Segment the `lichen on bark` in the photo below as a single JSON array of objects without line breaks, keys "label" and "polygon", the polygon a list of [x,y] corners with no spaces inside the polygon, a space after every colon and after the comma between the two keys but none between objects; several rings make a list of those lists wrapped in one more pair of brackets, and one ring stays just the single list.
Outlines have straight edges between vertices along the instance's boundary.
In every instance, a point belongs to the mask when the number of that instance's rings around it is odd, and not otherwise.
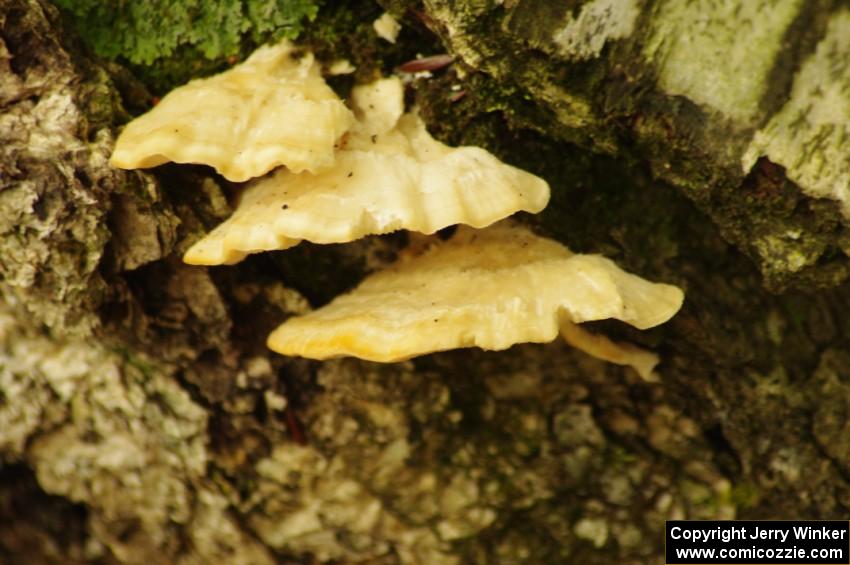
[{"label": "lichen on bark", "polygon": [[[0,234],[3,250],[3,275],[2,292],[6,301],[19,305],[58,333],[88,334],[100,324],[94,313],[105,301],[110,290],[99,265],[106,255],[110,232],[107,225],[114,197],[124,203],[111,218],[128,218],[129,222],[115,220],[127,228],[149,232],[145,260],[154,260],[168,253],[173,243],[174,220],[166,211],[160,215],[131,213],[140,206],[156,209],[162,199],[154,179],[145,174],[115,170],[107,166],[113,140],[112,121],[121,114],[121,103],[106,71],[78,55],[73,43],[66,45],[55,30],[59,16],[52,7],[36,3],[4,3],[2,21],[3,67],[0,71],[0,100],[3,108],[0,136],[5,139],[0,159],[2,190],[0,197]],[[121,246],[121,235],[114,240]]]},{"label": "lichen on bark", "polygon": [[[694,200],[738,247],[760,267],[768,285],[777,290],[791,286],[830,287],[850,276],[850,262],[843,250],[847,248],[847,222],[838,220],[839,207],[807,196],[813,194],[800,174],[791,173],[788,178],[800,183],[794,207],[777,206],[775,201],[751,190],[765,181],[753,155],[742,163],[756,129],[780,108],[789,93],[794,68],[817,46],[831,20],[841,19],[840,13],[830,16],[831,1],[805,5],[793,0],[778,3],[702,2],[697,4],[668,0],[650,9],[645,3],[636,17],[634,2],[623,2],[605,12],[587,41],[605,38],[605,45],[587,50],[581,58],[564,50],[561,32],[607,3],[595,0],[555,15],[540,1],[528,0],[507,4],[429,0],[424,3],[433,17],[433,27],[465,63],[496,78],[500,85],[518,89],[546,110],[534,126],[554,138],[569,140],[595,150],[647,163],[655,177],[670,183]],[[756,38],[745,42],[726,40],[744,34]],[[715,65],[719,57],[727,64]]]}]

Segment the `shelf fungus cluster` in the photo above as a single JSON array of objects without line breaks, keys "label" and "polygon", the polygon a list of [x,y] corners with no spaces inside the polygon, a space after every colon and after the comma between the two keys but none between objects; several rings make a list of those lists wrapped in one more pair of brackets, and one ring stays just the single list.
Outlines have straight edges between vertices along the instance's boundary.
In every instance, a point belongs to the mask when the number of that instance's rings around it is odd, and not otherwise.
[{"label": "shelf fungus cluster", "polygon": [[298,173],[282,167],[270,175],[252,182],[245,188],[235,214],[186,252],[185,260],[192,264],[214,265],[238,262],[250,253],[288,248],[304,240],[320,244],[349,242],[370,234],[381,234],[403,229],[428,233],[461,223],[482,228],[517,211],[540,212],[549,200],[549,188],[542,179],[503,163],[484,150],[474,147],[450,148],[432,138],[417,114],[404,114],[402,83],[397,77],[354,88],[350,99],[357,119],[338,144],[333,164],[315,173]]},{"label": "shelf fungus cluster", "polygon": [[285,42],[261,48],[242,64],[214,77],[193,81],[169,94],[151,111],[128,125],[117,141],[112,163],[127,168],[155,166],[167,161],[209,164],[229,180],[246,182],[234,214],[187,250],[185,262],[200,265],[233,264],[256,252],[287,249],[304,240],[316,243],[346,243],[369,235],[405,230],[430,234],[450,226],[461,226],[447,242],[436,238],[423,249],[403,254],[395,265],[364,280],[356,289],[305,315],[290,318],[271,334],[268,347],[281,353],[319,359],[350,355],[374,361],[393,362],[432,352],[467,347],[500,350],[524,342],[550,342],[558,337],[600,359],[631,366],[648,379],[658,359],[653,353],[588,332],[578,323],[613,317],[642,330],[663,323],[679,310],[684,296],[678,287],[650,282],[623,271],[602,256],[574,254],[557,242],[537,236],[506,218],[520,211],[539,213],[549,201],[549,186],[542,179],[502,162],[480,147],[448,147],[431,137],[416,112],[405,112],[402,82],[394,77],[353,88],[349,109],[325,83],[312,56]]}]

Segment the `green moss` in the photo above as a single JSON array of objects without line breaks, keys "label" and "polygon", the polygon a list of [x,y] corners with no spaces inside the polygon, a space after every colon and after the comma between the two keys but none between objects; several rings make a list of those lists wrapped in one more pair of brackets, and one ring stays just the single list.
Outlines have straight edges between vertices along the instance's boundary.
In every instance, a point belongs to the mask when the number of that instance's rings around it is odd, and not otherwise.
[{"label": "green moss", "polygon": [[297,37],[303,30],[306,23],[317,16],[320,0],[186,0],[130,0],[118,2],[101,2],[97,0],[54,0],[71,18],[83,38],[101,56],[126,63],[144,71],[138,74],[152,82],[155,90],[164,90],[191,77],[213,71],[222,66],[227,57],[239,55],[256,45],[271,40]]},{"label": "green moss", "polygon": [[168,0],[134,0],[123,2],[101,2],[97,0],[54,0],[57,5],[71,14],[83,36],[99,54],[111,59],[121,58],[135,64],[150,65],[156,61],[172,56],[181,46],[192,46],[209,60],[237,53],[246,37],[258,42],[271,38],[294,38],[302,31],[305,20],[312,20],[317,15],[318,3],[312,0],[220,0],[212,2],[197,0],[180,1]]},{"label": "green moss", "polygon": [[[371,24],[383,11],[380,5],[370,0],[230,0],[191,0],[184,2],[169,0],[129,0],[113,3],[102,3],[95,0],[53,0],[68,15],[80,35],[99,55],[124,65],[154,93],[163,94],[191,79],[219,72],[247,56],[258,45],[284,38],[295,39],[311,48],[321,61],[348,58],[358,68],[354,76],[335,77],[331,82],[344,94],[354,81],[363,82],[370,80],[379,73],[388,74],[397,66],[417,54],[443,51],[435,37],[414,22],[405,21],[398,43],[394,45],[378,38]],[[147,109],[147,102],[139,110]]]}]

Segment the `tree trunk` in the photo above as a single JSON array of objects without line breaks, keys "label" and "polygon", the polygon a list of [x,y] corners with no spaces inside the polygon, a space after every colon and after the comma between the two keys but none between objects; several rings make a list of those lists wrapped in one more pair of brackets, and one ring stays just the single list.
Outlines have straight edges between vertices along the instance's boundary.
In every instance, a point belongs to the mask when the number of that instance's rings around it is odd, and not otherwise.
[{"label": "tree trunk", "polygon": [[[202,2],[191,34],[158,12],[159,0],[129,0],[104,9],[70,1],[67,14],[42,0],[0,0],[0,559],[12,562],[197,563],[660,563],[665,519],[841,518],[850,508],[850,373],[850,331],[841,314],[850,306],[847,215],[850,210],[850,11],[839,2],[784,0],[463,1],[441,0],[325,3],[314,20],[314,2]],[[659,352],[659,382],[644,382],[631,370],[597,361],[561,343],[516,346],[505,352],[458,350],[385,365],[349,359],[317,362],[280,357],[265,350],[265,336],[287,316],[321,305],[355,284],[374,266],[373,256],[396,252],[405,241],[400,234],[337,246],[300,245],[292,250],[253,256],[237,266],[206,268],[184,266],[179,258],[191,243],[230,213],[231,187],[205,167],[166,165],[150,171],[121,171],[107,166],[117,129],[171,85],[220,68],[268,38],[297,34],[327,62],[346,56],[358,67],[355,76],[332,79],[341,92],[422,53],[451,52],[456,63],[414,81],[410,89],[431,132],[450,143],[479,145],[550,182],[553,201],[541,215],[523,220],[576,251],[601,253],[646,278],[678,284],[686,293],[685,307],[670,323],[645,333],[602,322],[593,329]],[[387,8],[405,25],[395,46],[376,37],[371,24]],[[230,35],[233,45],[201,38],[202,24]],[[143,37],[143,25],[153,16],[165,18]]]}]

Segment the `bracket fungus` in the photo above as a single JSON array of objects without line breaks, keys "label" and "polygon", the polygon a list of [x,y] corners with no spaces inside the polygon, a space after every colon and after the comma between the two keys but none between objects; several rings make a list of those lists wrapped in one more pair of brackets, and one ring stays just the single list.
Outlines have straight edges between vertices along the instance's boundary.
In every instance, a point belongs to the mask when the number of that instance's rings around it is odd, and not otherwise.
[{"label": "bracket fungus", "polygon": [[306,52],[297,58],[295,48],[288,40],[275,45],[258,48],[247,60],[227,71],[208,78],[194,80],[170,92],[150,111],[127,125],[117,140],[110,164],[120,168],[143,168],[156,166],[169,161],[210,165],[229,180],[237,182],[260,176],[282,164],[294,172],[317,170],[333,163],[334,145],[353,123],[352,113],[324,81],[312,54]]},{"label": "bracket fungus", "polygon": [[[642,330],[663,323],[680,309],[684,293],[675,286],[650,282],[622,270],[602,256],[574,254],[564,246],[503,220],[518,211],[540,212],[547,204],[551,193],[545,180],[502,162],[479,147],[449,147],[432,138],[416,111],[405,113],[403,84],[397,76],[353,88],[350,111],[325,83],[311,53],[296,56],[294,46],[286,41],[259,49],[243,63],[212,78],[196,80],[171,92],[150,112],[127,125],[116,144],[111,163],[124,168],[151,167],[168,161],[209,164],[231,181],[254,180],[245,187],[233,215],[190,248],[183,257],[186,263],[204,265],[233,264],[251,253],[292,247],[300,242],[342,243],[402,229],[428,234],[460,223],[455,235],[424,250],[412,245],[393,266],[366,279],[353,291],[312,312],[288,319],[268,337],[268,347],[282,354],[320,359],[349,355],[380,362],[394,362],[437,351],[476,346],[488,350],[503,350],[517,343],[553,341],[560,333],[566,342],[598,358],[632,367],[649,379],[659,358],[653,353],[588,332],[579,322],[615,318]],[[403,71],[448,64],[453,59],[447,55],[402,65]]]},{"label": "bracket fungus", "polygon": [[419,256],[402,262],[369,277],[353,291],[312,312],[288,319],[269,336],[268,347],[282,354],[320,359],[349,355],[380,362],[396,362],[427,353],[474,346],[489,350],[501,350],[522,342],[551,342],[563,330],[566,341],[602,359],[634,366],[642,376],[649,377],[657,359],[654,354],[586,332],[574,324],[586,321],[615,318],[642,330],[665,322],[681,308],[684,293],[673,285],[653,283],[619,269],[611,260],[597,255],[574,254],[559,243],[536,235],[524,228],[501,223],[480,231],[461,226],[450,240],[436,244]]},{"label": "bracket fungus", "polygon": [[297,174],[290,170],[281,169],[246,188],[233,215],[189,249],[183,260],[191,264],[213,265],[236,263],[250,253],[291,247],[303,240],[319,243],[344,243],[372,234],[381,234],[403,229],[429,234],[455,224],[485,227],[518,211],[540,212],[549,201],[549,185],[538,177],[504,163],[488,152],[478,147],[448,147],[431,137],[417,113],[404,113],[402,83],[397,77],[354,88],[351,98],[357,121],[336,152],[333,166],[318,172]]}]

